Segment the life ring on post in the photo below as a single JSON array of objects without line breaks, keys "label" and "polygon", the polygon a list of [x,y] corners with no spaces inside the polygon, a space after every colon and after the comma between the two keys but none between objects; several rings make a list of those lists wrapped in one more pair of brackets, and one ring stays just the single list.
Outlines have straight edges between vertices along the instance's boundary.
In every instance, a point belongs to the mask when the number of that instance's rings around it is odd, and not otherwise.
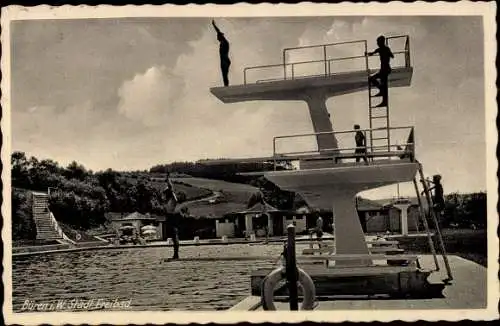
[{"label": "life ring on post", "polygon": [[[286,278],[285,273],[285,267],[279,267],[266,276],[262,282],[261,295],[261,302],[264,310],[276,310],[273,300],[274,298],[274,290],[277,284],[282,280]],[[315,286],[313,281],[309,275],[305,271],[298,267],[298,284],[302,288],[303,300],[299,310],[313,310],[315,306]]]},{"label": "life ring on post", "polygon": [[81,240],[82,237],[81,236],[78,232],[75,237],[75,238],[77,241]]}]

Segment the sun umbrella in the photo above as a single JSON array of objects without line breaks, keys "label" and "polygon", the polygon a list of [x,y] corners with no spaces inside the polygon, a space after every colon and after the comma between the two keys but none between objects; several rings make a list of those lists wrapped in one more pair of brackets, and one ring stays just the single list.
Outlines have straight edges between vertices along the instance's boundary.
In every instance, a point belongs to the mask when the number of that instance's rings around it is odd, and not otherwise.
[{"label": "sun umbrella", "polygon": [[156,234],[156,231],[151,229],[146,229],[148,230],[145,230],[141,233],[146,234]]},{"label": "sun umbrella", "polygon": [[144,231],[147,230],[152,230],[156,231],[158,229],[155,226],[151,225],[148,225],[144,226],[140,229]]},{"label": "sun umbrella", "polygon": [[133,226],[126,225],[128,226],[123,226],[118,229],[123,230],[135,229],[135,227]]}]

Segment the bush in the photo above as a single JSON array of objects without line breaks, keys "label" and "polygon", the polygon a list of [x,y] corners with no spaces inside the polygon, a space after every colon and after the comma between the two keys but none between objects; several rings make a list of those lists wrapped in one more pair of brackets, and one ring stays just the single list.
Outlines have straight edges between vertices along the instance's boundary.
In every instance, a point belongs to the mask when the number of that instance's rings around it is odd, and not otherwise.
[{"label": "bush", "polygon": [[464,227],[468,228],[474,225],[477,228],[486,228],[487,212],[487,198],[486,193],[482,192],[477,193],[465,194],[452,193],[446,196],[445,201],[445,208],[443,226],[455,225],[459,227]]},{"label": "bush", "polygon": [[26,191],[21,191],[13,189],[12,192],[12,240],[35,240],[37,235],[35,222],[33,221],[32,211],[28,196]]}]

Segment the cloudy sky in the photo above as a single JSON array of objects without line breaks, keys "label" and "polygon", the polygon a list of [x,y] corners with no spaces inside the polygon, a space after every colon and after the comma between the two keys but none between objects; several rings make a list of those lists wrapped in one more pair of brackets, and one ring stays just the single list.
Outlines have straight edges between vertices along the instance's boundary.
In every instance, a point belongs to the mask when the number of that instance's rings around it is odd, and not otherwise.
[{"label": "cloudy sky", "polygon": [[[221,85],[216,35],[210,25],[210,18],[135,18],[129,19],[16,21],[11,26],[12,98],[12,150],[20,150],[40,158],[51,158],[65,165],[74,159],[95,171],[110,168],[121,170],[147,169],[153,165],[178,160],[195,160],[204,158],[261,156],[272,154],[272,137],[278,135],[313,132],[305,102],[259,102],[223,104],[209,92],[209,88]],[[483,64],[483,27],[481,17],[371,17],[220,18],[217,22],[231,44],[231,84],[240,84],[243,80],[242,69],[247,66],[281,63],[282,48],[350,40],[367,39],[373,48],[378,34],[392,35],[409,34],[411,38],[413,77],[411,87],[391,90],[391,125],[415,125],[418,157],[429,174],[439,173],[443,175],[446,192],[486,190],[484,71]],[[354,122],[368,128],[366,91],[331,99],[327,102],[335,130],[351,129]]]}]

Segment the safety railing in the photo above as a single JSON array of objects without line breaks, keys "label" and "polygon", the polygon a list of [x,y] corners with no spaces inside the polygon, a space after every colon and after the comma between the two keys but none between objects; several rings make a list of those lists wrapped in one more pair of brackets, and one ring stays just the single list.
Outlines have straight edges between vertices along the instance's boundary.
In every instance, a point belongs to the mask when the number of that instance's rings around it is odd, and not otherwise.
[{"label": "safety railing", "polygon": [[[341,70],[332,69],[332,64],[336,62],[343,62],[363,59],[363,63],[356,71],[370,71],[369,57],[365,55],[368,50],[368,45],[366,40],[358,40],[354,41],[340,42],[326,44],[286,48],[283,51],[282,63],[278,64],[256,66],[244,68],[243,74],[244,76],[244,84],[253,83],[258,83],[283,80],[293,80],[301,78],[310,77],[329,76],[345,72]],[[408,35],[387,37],[386,42],[392,49],[392,45],[397,40],[404,39],[404,45],[401,50],[393,51],[394,56],[404,55],[404,60],[403,64],[396,64],[394,68],[399,68],[403,67],[408,68],[411,66],[410,57],[410,43]],[[322,50],[322,58],[315,60],[287,62],[287,57],[293,50],[316,49]],[[340,57],[332,57],[327,54],[331,48],[334,51],[344,45],[361,45],[362,50],[360,54]],[[258,70],[267,70],[268,72],[272,69],[275,69],[276,73],[274,78],[257,79],[253,82],[249,82],[249,74]],[[305,75],[297,75],[296,71],[297,67],[305,65],[316,65],[321,68],[318,72]],[[281,69],[281,73],[277,72]]]},{"label": "safety railing", "polygon": [[[358,129],[339,131],[311,133],[277,136],[273,138],[273,157],[275,170],[278,163],[283,160],[289,160],[293,157],[294,160],[319,158],[326,159],[331,159],[335,161],[339,159],[360,158],[375,158],[388,158],[396,156],[407,158],[413,161],[415,157],[415,147],[414,126],[403,126],[401,127],[382,128],[370,129]],[[354,140],[354,136],[358,132],[362,132],[365,137],[365,147],[354,146],[340,146],[337,148],[326,148],[310,150],[278,152],[277,148],[277,142],[286,139],[310,137],[317,137],[323,135],[331,135],[337,139],[340,136],[350,135],[351,140]],[[396,137],[404,140],[398,144],[371,146],[367,136],[373,132],[386,130],[389,132],[399,131],[403,137]],[[357,153],[355,152],[360,149],[363,150]]]}]

